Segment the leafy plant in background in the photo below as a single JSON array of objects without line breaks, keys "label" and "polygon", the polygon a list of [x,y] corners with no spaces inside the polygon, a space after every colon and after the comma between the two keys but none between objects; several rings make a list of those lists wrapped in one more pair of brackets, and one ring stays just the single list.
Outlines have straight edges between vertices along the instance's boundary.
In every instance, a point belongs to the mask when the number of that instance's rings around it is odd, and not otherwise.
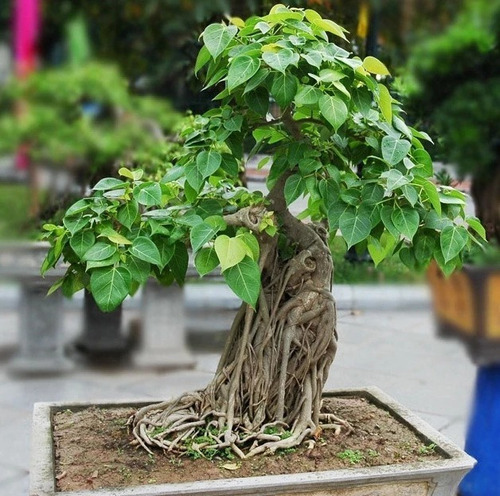
[{"label": "leafy plant in background", "polygon": [[470,174],[472,178],[472,194],[478,216],[484,225],[489,239],[500,244],[500,140],[498,130],[500,116],[500,1],[468,0],[452,25],[442,34],[416,46],[407,67],[406,84],[410,108],[413,114],[421,119],[431,132],[435,132],[439,137],[437,149],[440,158],[457,165],[462,175]]},{"label": "leafy plant in background", "polygon": [[[328,242],[339,230],[347,245],[369,250],[376,264],[396,252],[407,265],[423,267],[434,257],[447,273],[460,266],[464,251],[485,233],[476,219],[465,219],[463,193],[432,183],[432,163],[421,142],[427,135],[405,125],[401,108],[382,81],[388,70],[373,56],[361,60],[331,41],[345,39],[344,28],[312,11],[276,5],[266,16],[209,25],[202,34],[203,43],[195,69],[205,74],[206,87],[217,86],[219,106],[198,118],[186,130],[183,152],[160,181],[145,180],[141,170],[120,169],[121,178],[104,178],[94,186],[92,196],[77,201],[65,214],[63,225],[45,225],[46,235],[52,246],[43,265],[43,272],[54,266],[61,256],[70,264],[65,277],[54,286],[69,294],[86,286],[102,309],[109,312],[152,275],[165,284],[184,282],[191,248],[195,267],[201,276],[220,268],[225,281],[244,302],[237,314],[213,381],[203,390],[139,410],[131,420],[136,439],[148,451],[155,447],[183,451],[200,435],[210,439],[205,449],[229,450],[241,457],[291,448],[308,439],[323,425],[344,422],[320,412],[322,390],[337,348],[335,304],[331,293],[333,268]],[[253,141],[251,155],[266,147],[271,165],[267,185],[270,192],[251,192],[238,182],[239,163],[244,159],[244,141]],[[290,213],[289,206],[302,195],[308,198],[307,209],[297,218]],[[271,98],[280,106],[280,116],[272,117],[269,111]],[[271,435],[268,427],[279,429]]]},{"label": "leafy plant in background", "polygon": [[0,97],[0,153],[12,153],[21,147],[26,151],[33,166],[48,166],[62,168],[72,172],[82,191],[89,185],[93,185],[101,178],[115,173],[120,162],[133,164],[139,157],[143,163],[145,153],[151,161],[156,157],[162,157],[166,150],[165,137],[180,120],[180,116],[164,101],[150,97],[138,97],[131,94],[126,81],[114,67],[100,63],[89,63],[76,67],[70,66],[36,72],[26,80],[13,80],[4,88]]}]

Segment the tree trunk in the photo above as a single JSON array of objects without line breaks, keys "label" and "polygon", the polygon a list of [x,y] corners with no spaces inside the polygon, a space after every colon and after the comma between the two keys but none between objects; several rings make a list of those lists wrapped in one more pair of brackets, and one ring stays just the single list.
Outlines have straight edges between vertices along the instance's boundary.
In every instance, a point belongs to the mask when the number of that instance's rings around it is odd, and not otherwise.
[{"label": "tree trunk", "polygon": [[485,174],[480,177],[474,177],[472,183],[471,192],[474,202],[477,216],[485,227],[488,239],[491,241],[495,240],[500,246],[500,163],[493,165],[489,174]]},{"label": "tree trunk", "polygon": [[[146,448],[156,445],[171,451],[186,451],[186,446],[193,447],[189,440],[202,437],[205,441],[205,447],[195,444],[203,456],[203,449],[231,449],[241,457],[251,456],[265,451],[293,447],[319,431],[322,417],[320,411],[322,391],[336,350],[335,306],[331,293],[331,284],[333,267],[323,228],[303,224],[286,212],[282,217],[283,225],[289,241],[296,247],[294,257],[284,260],[278,251],[276,238],[261,237],[261,252],[262,290],[255,310],[244,303],[236,316],[214,379],[205,390],[185,395],[175,401],[149,406],[139,411],[132,419],[136,439]],[[328,427],[337,427],[330,416],[326,416]]]}]

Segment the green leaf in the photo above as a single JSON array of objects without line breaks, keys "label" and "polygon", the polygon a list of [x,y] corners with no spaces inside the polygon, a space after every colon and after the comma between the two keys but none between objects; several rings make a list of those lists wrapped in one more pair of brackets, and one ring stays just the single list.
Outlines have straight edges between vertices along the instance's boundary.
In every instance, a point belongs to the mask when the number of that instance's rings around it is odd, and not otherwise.
[{"label": "green leaf", "polygon": [[386,121],[390,124],[392,123],[392,97],[387,87],[379,83],[378,87],[379,89],[379,105],[383,116]]},{"label": "green leaf", "polygon": [[323,116],[333,127],[337,131],[341,125],[345,122],[348,116],[348,110],[346,105],[340,98],[332,96],[327,95],[323,95],[319,101],[319,107],[320,111]]},{"label": "green leaf", "polygon": [[200,248],[214,237],[218,230],[214,228],[207,223],[203,221],[202,223],[195,225],[192,229],[190,233],[190,239],[192,248],[194,252],[198,251]]},{"label": "green leaf", "polygon": [[384,75],[390,75],[390,73],[384,63],[383,63],[375,57],[371,56],[367,56],[363,62],[363,66],[365,70],[373,74]]},{"label": "green leaf", "polygon": [[245,86],[245,88],[243,93],[245,96],[245,94],[250,92],[260,86],[265,80],[268,76],[269,74],[269,70],[262,68],[248,81],[248,82]]},{"label": "green leaf", "polygon": [[139,282],[137,283],[144,284],[148,279],[150,274],[151,268],[150,264],[133,256],[129,256],[127,260],[127,267],[133,280]]},{"label": "green leaf", "polygon": [[364,210],[357,210],[349,206],[340,217],[339,222],[339,227],[344,238],[349,248],[367,238],[371,230],[370,215]]},{"label": "green leaf", "polygon": [[416,239],[414,243],[414,249],[415,257],[418,262],[423,265],[427,264],[432,258],[435,250],[436,244],[436,239],[429,234],[420,234]]},{"label": "green leaf", "polygon": [[109,312],[115,309],[125,298],[129,292],[131,280],[129,271],[123,267],[111,267],[94,270],[90,278],[90,289],[95,300],[100,309],[105,312]]},{"label": "green leaf", "polygon": [[195,266],[201,277],[212,271],[219,265],[219,260],[215,251],[215,248],[212,246],[203,248],[196,254],[195,261]]},{"label": "green leaf", "polygon": [[[195,161],[190,161],[185,167],[185,172],[187,183],[185,186],[185,190],[186,198],[189,202],[195,201],[197,194],[200,190],[205,180],[205,178],[202,173],[199,169]],[[193,192],[192,199],[188,190],[187,186],[191,186]]]},{"label": "green leaf", "polygon": [[121,167],[118,171],[118,174],[129,179],[134,180],[134,176],[133,172],[129,169],[125,167]]},{"label": "green leaf", "polygon": [[346,39],[343,28],[334,22],[328,19],[324,19],[319,16],[312,16],[311,12],[315,12],[310,9],[306,10],[306,17],[311,23],[318,28],[331,33],[344,39]]},{"label": "green leaf", "polygon": [[82,229],[90,222],[91,218],[89,215],[84,215],[84,211],[78,214],[69,218],[66,216],[63,220],[63,224],[70,233],[74,235],[74,234]]},{"label": "green leaf", "polygon": [[418,202],[419,196],[416,189],[412,186],[408,185],[405,185],[401,187],[403,194],[410,204],[413,206]]},{"label": "green leaf", "polygon": [[301,55],[307,62],[310,65],[314,67],[320,69],[321,65],[323,59],[320,53],[319,53],[315,51],[311,51],[309,52]]},{"label": "green leaf", "polygon": [[442,210],[438,192],[436,185],[430,181],[424,178],[415,177],[413,181],[416,184],[422,187],[429,201],[436,212],[441,215]]},{"label": "green leaf", "polygon": [[430,177],[433,173],[433,166],[432,159],[427,151],[421,148],[420,149],[414,150],[412,154],[414,161],[420,166],[415,169],[415,172],[425,177]]},{"label": "green leaf", "polygon": [[405,266],[412,270],[414,270],[416,265],[416,260],[414,252],[409,248],[407,247],[403,247],[399,252],[399,257]]},{"label": "green leaf", "polygon": [[201,173],[204,178],[208,177],[214,173],[218,170],[222,162],[222,158],[221,154],[215,151],[211,150],[209,151],[203,151],[199,153],[196,159],[196,164],[198,169]]},{"label": "green leaf", "polygon": [[384,191],[383,187],[378,184],[368,184],[362,189],[361,194],[363,202],[367,204],[374,204],[378,203],[382,201],[384,197]]},{"label": "green leaf", "polygon": [[382,221],[385,227],[396,239],[400,239],[400,231],[395,227],[391,217],[394,210],[392,206],[386,205],[380,211]]},{"label": "green leaf", "polygon": [[295,102],[298,106],[307,105],[316,105],[323,93],[317,88],[313,86],[307,85],[303,85],[297,93],[295,97]]},{"label": "green leaf", "polygon": [[475,231],[482,239],[486,240],[486,233],[485,229],[477,217],[467,217],[466,221],[469,227]]},{"label": "green leaf", "polygon": [[223,271],[223,275],[226,282],[235,294],[245,302],[254,307],[256,305],[261,289],[261,275],[258,264],[248,256],[247,256],[235,265]]},{"label": "green leaf", "polygon": [[368,251],[376,266],[385,259],[392,254],[394,248],[396,244],[396,239],[388,232],[383,232],[379,240],[371,236],[368,239],[367,247]]},{"label": "green leaf", "polygon": [[147,206],[157,206],[161,205],[162,197],[161,187],[158,183],[154,182],[149,182],[139,185],[134,191],[134,196],[138,203]]},{"label": "green leaf", "polygon": [[446,262],[440,249],[441,248],[437,248],[434,253],[434,258],[437,262],[440,269],[446,277],[452,274],[457,267],[457,265],[460,261],[457,257],[447,262]]},{"label": "green leaf", "polygon": [[117,251],[117,247],[113,245],[103,242],[97,242],[86,252],[82,258],[82,260],[87,261],[99,261],[107,259],[114,255]]},{"label": "green leaf", "polygon": [[293,100],[297,92],[298,86],[298,79],[294,76],[289,74],[279,73],[274,76],[273,82],[271,88],[271,93],[280,107],[283,108],[287,107]]},{"label": "green leaf", "polygon": [[205,45],[211,56],[215,59],[225,50],[238,31],[237,27],[232,25],[228,26],[221,24],[211,24],[203,31],[202,37]]},{"label": "green leaf", "polygon": [[168,170],[161,180],[162,183],[166,183],[170,182],[175,181],[180,178],[184,175],[184,168],[181,166],[175,166]]},{"label": "green leaf", "polygon": [[239,114],[235,114],[230,118],[224,121],[223,124],[224,128],[230,131],[240,131],[242,126],[243,120],[243,116]]},{"label": "green leaf", "polygon": [[402,234],[411,240],[417,231],[418,229],[420,218],[418,212],[408,207],[403,207],[401,208],[397,208],[392,212],[391,219],[393,223],[395,228]]},{"label": "green leaf", "polygon": [[136,200],[132,199],[120,207],[117,212],[117,220],[125,227],[130,230],[133,224],[138,217],[139,209],[138,203]]},{"label": "green leaf", "polygon": [[133,244],[127,238],[111,228],[105,228],[100,232],[99,237],[105,237],[110,241],[113,243],[121,245],[128,245]]},{"label": "green leaf", "polygon": [[68,217],[80,214],[84,211],[89,207],[88,199],[81,199],[76,202],[70,206],[67,210],[64,217]]},{"label": "green leaf", "polygon": [[323,165],[320,161],[313,158],[304,158],[299,161],[299,169],[302,175],[305,176],[322,168]]},{"label": "green leaf", "polygon": [[245,232],[238,234],[239,238],[243,241],[248,249],[246,254],[251,257],[253,260],[258,261],[260,254],[260,246],[258,241],[256,237],[250,232]]},{"label": "green leaf", "polygon": [[199,71],[202,67],[203,67],[209,62],[211,55],[209,51],[206,46],[202,46],[202,47],[199,52],[195,63],[195,70],[194,68],[195,76]]},{"label": "green leaf", "polygon": [[289,65],[296,65],[299,59],[299,55],[295,52],[287,48],[285,48],[276,52],[271,51],[267,51],[262,54],[262,58],[267,65],[276,70],[280,72],[284,73]]},{"label": "green leaf", "polygon": [[379,177],[386,178],[387,182],[387,189],[391,191],[395,189],[400,188],[405,185],[409,183],[409,179],[405,176],[397,169],[392,169],[385,172]]},{"label": "green leaf", "polygon": [[410,142],[404,139],[400,139],[389,136],[385,136],[382,140],[381,145],[382,155],[384,160],[391,165],[395,165],[399,163],[408,153],[411,147]]},{"label": "green leaf", "polygon": [[115,178],[104,178],[99,181],[92,189],[92,190],[97,191],[105,191],[114,189],[126,186],[128,184],[127,183],[119,179]]},{"label": "green leaf", "polygon": [[84,254],[94,245],[95,241],[95,235],[90,231],[80,231],[73,236],[70,240],[70,245],[73,250],[79,258],[83,258]]},{"label": "green leaf", "polygon": [[140,236],[135,238],[129,252],[137,258],[146,262],[151,263],[160,267],[163,266],[160,254],[158,249],[154,242],[144,236]]},{"label": "green leaf", "polygon": [[260,67],[260,63],[259,59],[245,55],[241,55],[234,59],[229,67],[227,82],[229,91],[232,91],[233,89],[247,81],[256,74]]},{"label": "green leaf", "polygon": [[304,193],[305,188],[305,184],[301,176],[297,174],[294,174],[287,179],[285,184],[284,191],[285,199],[288,206],[295,201],[302,193]]},{"label": "green leaf", "polygon": [[448,226],[443,229],[440,236],[440,244],[445,263],[447,263],[458,255],[462,251],[466,244],[468,239],[468,235],[467,231],[464,227],[452,225],[454,226]]},{"label": "green leaf", "polygon": [[221,235],[216,238],[215,243],[215,250],[221,265],[223,271],[239,263],[247,254],[247,249],[244,241],[237,237],[230,237],[226,235]]},{"label": "green leaf", "polygon": [[86,270],[88,271],[91,269],[106,267],[113,265],[113,266],[117,264],[120,260],[120,256],[118,252],[116,252],[110,257],[102,260],[92,261],[88,261],[86,265]]},{"label": "green leaf", "polygon": [[189,255],[186,247],[183,242],[176,242],[174,252],[172,258],[169,263],[169,267],[173,274],[175,279],[180,286],[184,284],[189,261]]},{"label": "green leaf", "polygon": [[245,101],[249,108],[258,114],[262,116],[266,116],[268,112],[269,106],[269,94],[266,88],[261,87],[245,95]]}]

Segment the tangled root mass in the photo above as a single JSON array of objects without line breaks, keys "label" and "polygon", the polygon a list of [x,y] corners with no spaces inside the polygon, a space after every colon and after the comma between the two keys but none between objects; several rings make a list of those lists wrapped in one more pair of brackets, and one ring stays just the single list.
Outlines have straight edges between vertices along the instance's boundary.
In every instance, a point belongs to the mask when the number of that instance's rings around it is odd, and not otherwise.
[{"label": "tangled root mass", "polygon": [[296,255],[285,261],[280,258],[275,241],[268,238],[261,246],[262,289],[256,309],[243,303],[234,321],[214,379],[204,390],[186,394],[174,400],[148,406],[139,410],[130,420],[135,438],[148,451],[155,447],[176,453],[194,450],[203,456],[209,450],[230,450],[241,458],[250,457],[260,453],[295,447],[307,438],[313,439],[324,428],[337,428],[345,422],[332,416],[320,414],[322,391],[336,350],[335,305],[331,294],[332,262],[324,237],[310,225],[289,219],[296,242]]}]

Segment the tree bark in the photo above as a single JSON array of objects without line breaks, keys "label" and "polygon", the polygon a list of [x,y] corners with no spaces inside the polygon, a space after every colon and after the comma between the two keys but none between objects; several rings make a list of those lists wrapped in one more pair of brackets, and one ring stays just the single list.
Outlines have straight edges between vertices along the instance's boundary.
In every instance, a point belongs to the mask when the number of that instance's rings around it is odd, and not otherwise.
[{"label": "tree bark", "polygon": [[500,162],[492,166],[490,174],[486,174],[479,177],[474,177],[472,182],[471,191],[475,206],[477,216],[485,227],[488,239],[491,241],[495,240],[500,246]]}]

